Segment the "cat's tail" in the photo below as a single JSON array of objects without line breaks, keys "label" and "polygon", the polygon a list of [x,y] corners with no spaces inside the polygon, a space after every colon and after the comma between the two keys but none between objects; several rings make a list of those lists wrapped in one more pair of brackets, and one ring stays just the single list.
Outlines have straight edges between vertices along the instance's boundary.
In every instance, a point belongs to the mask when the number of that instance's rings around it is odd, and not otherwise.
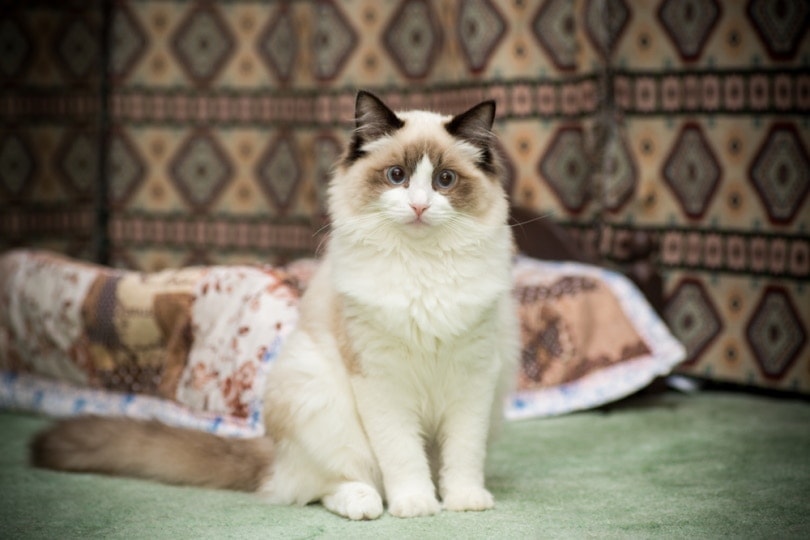
[{"label": "cat's tail", "polygon": [[158,422],[88,416],[60,421],[34,438],[29,446],[32,466],[65,471],[91,472],[151,479],[166,483],[245,491],[256,491],[266,479],[272,462],[273,446],[269,438],[243,439],[225,439],[212,434],[167,426]]}]

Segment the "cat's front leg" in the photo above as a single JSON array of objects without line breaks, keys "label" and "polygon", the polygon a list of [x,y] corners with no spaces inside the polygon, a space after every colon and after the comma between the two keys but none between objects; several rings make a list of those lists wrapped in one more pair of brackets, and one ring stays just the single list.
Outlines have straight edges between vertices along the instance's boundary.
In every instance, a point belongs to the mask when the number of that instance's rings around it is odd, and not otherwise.
[{"label": "cat's front leg", "polygon": [[381,470],[389,512],[396,517],[413,517],[433,515],[440,511],[441,507],[436,497],[418,419],[412,409],[393,393],[378,381],[357,375],[353,381],[359,410],[365,429]]},{"label": "cat's front leg", "polygon": [[484,485],[484,470],[492,396],[494,392],[484,391],[484,395],[476,394],[460,397],[446,412],[443,424],[442,434],[441,459],[442,465],[439,476],[440,491],[444,509],[454,511],[479,511],[494,508],[494,498]]}]

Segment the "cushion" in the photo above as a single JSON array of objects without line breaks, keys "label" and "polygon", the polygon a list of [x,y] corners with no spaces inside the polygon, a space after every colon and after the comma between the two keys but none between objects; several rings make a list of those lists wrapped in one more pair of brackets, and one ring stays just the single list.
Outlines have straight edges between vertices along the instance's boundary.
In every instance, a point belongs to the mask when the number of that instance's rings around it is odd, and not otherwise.
[{"label": "cushion", "polygon": [[[172,425],[209,431],[225,436],[251,437],[263,434],[262,397],[267,371],[297,321],[297,302],[318,262],[304,259],[280,269],[266,266],[219,266],[183,268],[147,274],[87,264],[46,252],[19,250],[0,256],[0,407],[36,411],[55,416],[90,414],[153,418]],[[506,417],[514,419],[559,414],[603,404],[641,389],[657,376],[667,374],[686,354],[628,279],[603,269],[572,263],[547,263],[519,256],[514,266],[515,292],[518,301],[523,347],[514,390],[505,403]]]},{"label": "cushion", "polygon": [[511,419],[555,415],[598,406],[629,395],[645,387],[657,377],[668,374],[686,355],[684,347],[678,342],[632,282],[623,275],[598,267],[572,262],[546,262],[520,256],[516,261],[513,274],[521,328],[522,349],[515,389],[506,406],[506,416]]},{"label": "cushion", "polygon": [[253,436],[262,434],[262,399],[265,374],[286,336],[297,322],[297,304],[300,293],[293,276],[277,268],[247,266],[186,268],[147,274],[112,269],[81,263],[43,252],[17,251],[0,257],[0,371],[0,406],[39,411],[59,417],[80,414],[123,415],[139,418],[155,418],[172,425],[203,429],[224,435]]}]

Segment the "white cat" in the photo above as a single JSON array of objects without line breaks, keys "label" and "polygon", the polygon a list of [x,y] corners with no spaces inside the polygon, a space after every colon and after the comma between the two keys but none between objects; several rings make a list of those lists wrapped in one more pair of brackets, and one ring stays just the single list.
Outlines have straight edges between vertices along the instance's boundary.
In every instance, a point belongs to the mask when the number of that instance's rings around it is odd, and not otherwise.
[{"label": "white cat", "polygon": [[304,504],[318,500],[332,512],[353,519],[373,519],[382,515],[384,500],[391,514],[402,517],[423,516],[447,510],[483,510],[493,507],[493,497],[484,487],[484,465],[488,435],[497,418],[518,357],[519,337],[511,290],[512,235],[507,223],[508,208],[491,130],[496,104],[488,100],[453,118],[423,111],[395,113],[374,96],[361,90],[356,101],[356,131],[330,183],[329,202],[332,230],[325,258],[302,299],[300,321],[268,375],[265,405],[267,437],[250,441],[221,439],[210,435],[134,420],[86,418],[64,421],[37,437],[32,445],[33,463],[45,467],[141,476],[169,482],[256,491],[273,504]]}]

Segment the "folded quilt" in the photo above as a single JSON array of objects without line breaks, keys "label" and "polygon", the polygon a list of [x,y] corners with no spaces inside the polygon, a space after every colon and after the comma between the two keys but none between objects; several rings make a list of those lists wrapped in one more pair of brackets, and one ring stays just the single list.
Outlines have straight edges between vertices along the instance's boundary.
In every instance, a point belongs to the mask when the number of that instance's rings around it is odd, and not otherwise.
[{"label": "folded quilt", "polygon": [[[37,411],[54,416],[96,414],[158,419],[169,424],[211,431],[224,436],[257,436],[262,434],[262,395],[268,369],[297,320],[297,302],[318,262],[304,259],[282,268],[262,266],[218,266],[185,268],[152,273],[132,272],[83,263],[46,252],[20,250],[0,256],[0,407]],[[596,267],[518,258],[515,264],[515,295],[518,300],[523,348],[514,391],[503,406],[509,419],[549,415],[595,406],[625,396],[648,384],[654,377],[668,373],[684,356],[683,347],[674,339],[634,286],[622,276]]]}]

